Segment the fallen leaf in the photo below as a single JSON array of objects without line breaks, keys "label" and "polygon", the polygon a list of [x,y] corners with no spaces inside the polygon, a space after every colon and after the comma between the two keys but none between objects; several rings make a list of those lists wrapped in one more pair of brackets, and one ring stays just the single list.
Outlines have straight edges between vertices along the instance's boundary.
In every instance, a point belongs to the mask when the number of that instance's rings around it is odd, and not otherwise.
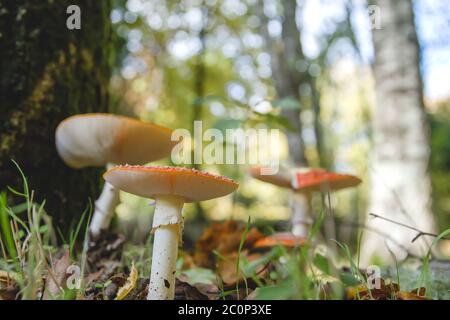
[{"label": "fallen leaf", "polygon": [[[244,233],[247,226],[234,220],[229,220],[224,222],[216,222],[211,224],[211,226],[205,229],[202,235],[196,242],[194,259],[197,266],[207,268],[213,269],[217,263],[217,258],[213,251],[215,251],[222,255],[225,255],[237,252]],[[255,228],[250,228],[244,243],[244,249],[248,249],[252,247],[255,242],[264,236]]]},{"label": "fallen leaf", "polygon": [[181,281],[180,279],[176,279],[175,296],[175,300],[209,300],[207,295],[202,294],[195,286],[193,286],[186,282]]},{"label": "fallen leaf", "polygon": [[199,292],[208,297],[209,300],[219,300],[220,298],[221,291],[217,285],[213,284],[196,283],[196,284],[192,286],[196,287],[199,291]]},{"label": "fallen leaf", "polygon": [[132,264],[130,274],[125,285],[121,287],[118,291],[117,296],[114,300],[121,300],[125,299],[130,292],[135,288],[138,278],[138,272],[135,266],[134,262],[132,262]]},{"label": "fallen leaf", "polygon": [[5,270],[0,270],[0,284],[4,284],[5,285],[11,281],[17,281],[20,277],[17,273],[13,272],[3,271]]},{"label": "fallen leaf", "polygon": [[402,300],[431,300],[426,296],[426,289],[422,287],[413,290],[409,292],[405,291],[400,291],[399,285],[395,283],[386,284],[384,279],[380,279],[380,288],[375,288],[370,290],[364,285],[360,285],[356,287],[351,287],[347,289],[346,294],[348,299],[373,300],[389,300],[393,299]]},{"label": "fallen leaf", "polygon": [[0,300],[14,300],[18,297],[20,290],[20,288],[17,282],[17,279],[19,279],[19,275],[13,272],[8,272],[1,270],[0,271]]},{"label": "fallen leaf", "polygon": [[111,264],[120,264],[121,259],[123,250],[123,246],[125,241],[125,236],[118,234],[108,233],[106,232],[100,236],[100,237],[89,243],[89,247],[87,255],[88,264],[91,270],[95,272],[104,268]]},{"label": "fallen leaf", "polygon": [[43,300],[55,299],[63,294],[63,291],[66,286],[66,281],[69,275],[67,272],[68,269],[71,264],[70,255],[68,250],[65,250],[61,256],[53,262],[52,269],[46,277],[45,289],[43,297]]},{"label": "fallen leaf", "polygon": [[398,300],[431,300],[430,298],[426,297],[426,288],[422,287],[409,291],[411,292],[400,291],[396,293],[396,296]]},{"label": "fallen leaf", "polygon": [[[236,272],[237,263],[238,257],[238,253],[233,253],[225,256],[218,262],[217,271],[220,277],[225,285],[231,285],[235,286],[236,282],[243,282],[247,277],[251,277],[251,274],[245,274],[243,270],[244,266],[243,262],[246,261],[249,263],[261,259],[262,255],[258,253],[253,253],[251,254],[247,251],[242,251],[240,256],[239,277],[237,277]],[[262,271],[266,270],[267,264],[261,264],[257,266],[255,272],[259,277],[263,276]]]}]

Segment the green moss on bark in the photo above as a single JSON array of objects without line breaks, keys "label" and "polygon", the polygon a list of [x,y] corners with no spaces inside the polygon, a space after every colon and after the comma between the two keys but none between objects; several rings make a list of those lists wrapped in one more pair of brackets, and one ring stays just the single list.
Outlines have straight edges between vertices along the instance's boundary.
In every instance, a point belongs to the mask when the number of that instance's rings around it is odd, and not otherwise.
[{"label": "green moss on bark", "polygon": [[[21,183],[10,159],[16,160],[27,175],[31,188],[35,190],[37,200],[47,199],[46,209],[54,218],[54,222],[64,229],[68,228],[72,220],[80,215],[88,203],[88,199],[98,197],[101,169],[75,170],[66,167],[56,153],[54,138],[55,128],[61,120],[73,114],[91,112],[106,112],[108,108],[108,86],[110,75],[111,36],[110,11],[110,1],[74,0],[43,1],[29,0],[0,0],[0,190],[7,186],[20,187]],[[66,26],[67,6],[75,4],[81,8],[82,18],[82,30],[68,30]]]}]

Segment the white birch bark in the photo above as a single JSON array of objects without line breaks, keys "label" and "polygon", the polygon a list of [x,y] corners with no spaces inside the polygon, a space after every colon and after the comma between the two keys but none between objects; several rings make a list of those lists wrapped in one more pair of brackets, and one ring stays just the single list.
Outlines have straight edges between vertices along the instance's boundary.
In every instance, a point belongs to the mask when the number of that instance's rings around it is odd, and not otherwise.
[{"label": "white birch bark", "polygon": [[[411,0],[373,0],[371,4],[379,6],[381,15],[381,29],[373,30],[373,39],[375,54],[373,69],[376,85],[376,105],[373,116],[374,151],[372,155],[370,170],[370,202],[369,211],[396,221],[417,227],[424,231],[434,232],[435,230],[431,208],[431,185],[427,170],[430,152],[428,137],[428,127],[424,110],[422,85],[419,64],[419,47],[414,22],[413,6]],[[413,243],[410,242],[418,233],[379,219],[368,218],[367,225],[388,234],[412,253],[423,254],[430,239],[422,238]],[[399,259],[405,257],[406,253],[392,242],[387,242],[385,238],[367,230],[362,249],[362,261],[367,264],[374,255],[391,262],[391,256],[386,246],[387,243]]]}]

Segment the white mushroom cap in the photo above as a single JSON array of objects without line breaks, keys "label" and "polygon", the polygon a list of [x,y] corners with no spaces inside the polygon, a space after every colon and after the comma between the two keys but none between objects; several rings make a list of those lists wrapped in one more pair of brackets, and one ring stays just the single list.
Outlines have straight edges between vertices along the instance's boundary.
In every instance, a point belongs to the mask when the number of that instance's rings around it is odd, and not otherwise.
[{"label": "white mushroom cap", "polygon": [[237,189],[238,184],[232,180],[228,178],[203,172],[197,170],[180,167],[139,166],[138,166],[117,166],[104,173],[104,179],[117,188],[129,193],[148,198],[153,198],[159,196],[168,196],[172,195],[182,197],[187,202],[202,201],[224,196],[232,192]]},{"label": "white mushroom cap", "polygon": [[61,122],[56,130],[56,147],[59,154],[67,165],[74,168],[82,168],[90,166],[103,166],[109,163],[122,164],[143,164],[160,159],[169,155],[176,142],[171,141],[172,130],[149,123],[127,117],[109,114],[84,114],[70,117]]}]

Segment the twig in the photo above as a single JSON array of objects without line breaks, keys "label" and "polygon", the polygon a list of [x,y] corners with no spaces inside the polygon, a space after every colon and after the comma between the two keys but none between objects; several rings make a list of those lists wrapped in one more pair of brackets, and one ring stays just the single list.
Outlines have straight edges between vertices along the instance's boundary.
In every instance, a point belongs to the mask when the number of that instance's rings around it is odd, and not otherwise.
[{"label": "twig", "polygon": [[[370,169],[378,175],[378,179],[383,183],[385,187],[391,191],[394,197],[394,199],[398,205],[401,213],[416,227],[419,227],[414,219],[405,208],[403,204],[402,200],[396,189],[389,186],[389,184],[385,181],[384,177],[377,172],[372,165],[370,165]],[[426,238],[422,238],[424,242],[427,246],[431,246],[431,244]],[[414,242],[419,238],[421,237],[421,235],[417,235],[419,236],[415,238],[411,241]]]},{"label": "twig", "polygon": [[364,229],[377,234],[389,240],[407,253],[407,256],[412,257],[417,259],[421,259],[423,258],[409,251],[405,246],[400,243],[390,235],[379,230],[368,226],[364,224],[356,223],[352,221],[345,220],[341,220],[343,221],[340,221],[340,224],[349,226],[361,229]]},{"label": "twig", "polygon": [[[386,218],[377,214],[371,213],[369,213],[370,216],[381,219],[385,221],[390,222],[399,226],[401,226],[414,231],[418,232],[418,234],[413,238],[411,242],[415,242],[416,240],[422,236],[429,236],[437,238],[439,235],[433,233],[425,232],[417,228],[407,225],[403,223],[392,220],[393,219]],[[443,237],[440,239],[445,240],[450,240],[450,238],[446,237]]]}]

